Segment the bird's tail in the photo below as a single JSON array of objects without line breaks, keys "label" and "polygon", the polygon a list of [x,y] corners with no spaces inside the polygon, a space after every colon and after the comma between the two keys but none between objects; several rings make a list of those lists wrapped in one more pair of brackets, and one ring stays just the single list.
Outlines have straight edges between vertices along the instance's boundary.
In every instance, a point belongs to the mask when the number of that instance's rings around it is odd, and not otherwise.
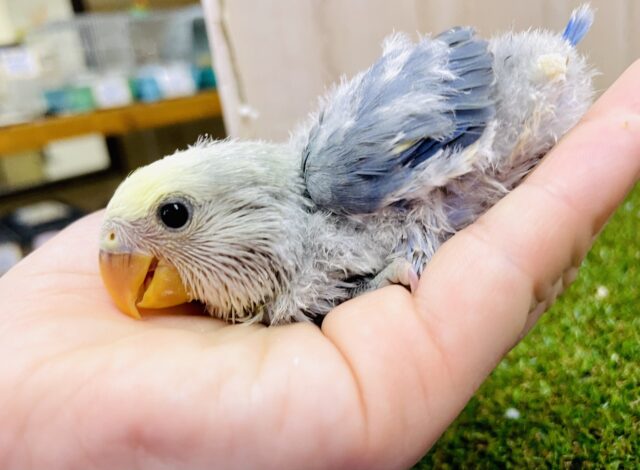
[{"label": "bird's tail", "polygon": [[563,38],[567,40],[571,45],[575,46],[580,42],[590,29],[594,20],[594,13],[589,4],[584,4],[573,11],[566,27],[563,33]]}]

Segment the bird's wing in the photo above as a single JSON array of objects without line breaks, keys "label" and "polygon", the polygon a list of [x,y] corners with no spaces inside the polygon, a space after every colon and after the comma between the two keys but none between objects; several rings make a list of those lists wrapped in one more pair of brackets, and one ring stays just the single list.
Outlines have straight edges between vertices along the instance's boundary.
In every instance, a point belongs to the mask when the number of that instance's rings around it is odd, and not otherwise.
[{"label": "bird's wing", "polygon": [[479,39],[471,28],[457,27],[432,38],[425,38],[414,44],[406,36],[397,34],[385,40],[383,56],[368,70],[337,86],[324,101],[319,112],[307,128],[299,144],[302,160],[302,170],[309,195],[317,205],[333,212],[351,214],[367,214],[408,197],[412,191],[403,190],[415,183],[415,175],[426,172],[455,171],[455,162],[445,161],[429,170],[427,164],[439,159],[453,159],[458,151],[476,142],[494,115],[494,106],[490,95],[494,77],[492,67],[493,60],[486,41]]}]

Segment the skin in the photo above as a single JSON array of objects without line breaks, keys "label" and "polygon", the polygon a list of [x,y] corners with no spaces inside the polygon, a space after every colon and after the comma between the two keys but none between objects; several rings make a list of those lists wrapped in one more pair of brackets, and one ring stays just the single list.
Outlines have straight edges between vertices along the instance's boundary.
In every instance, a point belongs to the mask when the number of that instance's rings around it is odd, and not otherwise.
[{"label": "skin", "polygon": [[473,225],[445,243],[426,270],[414,295],[399,286],[388,287],[344,303],[328,315],[321,329],[307,323],[275,327],[228,325],[205,317],[181,315],[148,316],[140,322],[123,315],[113,305],[101,283],[97,263],[100,214],[91,215],[71,227],[30,256],[0,280],[0,447],[0,468],[96,469],[101,468],[404,468],[418,460],[445,430],[500,359],[521,339],[575,275],[576,269],[599,230],[640,176],[640,65],[637,61],[595,105],[581,123],[554,149],[542,165],[518,188]]}]

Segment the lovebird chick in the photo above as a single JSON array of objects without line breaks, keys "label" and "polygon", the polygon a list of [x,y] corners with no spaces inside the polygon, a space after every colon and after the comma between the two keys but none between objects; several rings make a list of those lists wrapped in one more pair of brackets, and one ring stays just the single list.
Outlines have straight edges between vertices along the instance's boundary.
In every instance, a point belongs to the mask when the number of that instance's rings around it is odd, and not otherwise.
[{"label": "lovebird chick", "polygon": [[567,131],[575,125],[591,103],[593,72],[574,48],[590,28],[594,15],[586,5],[574,11],[564,32],[530,31],[500,35],[488,41],[479,38],[471,27],[457,27],[415,43],[400,33],[385,40],[381,57],[371,68],[335,86],[322,101],[318,112],[285,143],[205,140],[134,172],[120,185],[107,207],[101,238],[100,264],[104,282],[118,307],[131,316],[140,317],[139,308],[161,308],[199,300],[211,315],[231,322],[261,321],[267,324],[320,320],[334,306],[358,294],[395,282],[414,289],[423,270],[442,242],[472,222],[516,186]]}]

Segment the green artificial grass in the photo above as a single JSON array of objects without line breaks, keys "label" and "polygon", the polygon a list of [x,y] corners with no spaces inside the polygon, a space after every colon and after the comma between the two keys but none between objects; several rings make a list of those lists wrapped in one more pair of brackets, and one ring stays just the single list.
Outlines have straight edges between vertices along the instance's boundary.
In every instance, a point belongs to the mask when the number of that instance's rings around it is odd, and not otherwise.
[{"label": "green artificial grass", "polygon": [[509,353],[483,385],[458,418],[415,469],[438,468],[640,468],[640,187],[637,187],[614,216],[587,257],[576,281],[543,318],[525,340]]}]

